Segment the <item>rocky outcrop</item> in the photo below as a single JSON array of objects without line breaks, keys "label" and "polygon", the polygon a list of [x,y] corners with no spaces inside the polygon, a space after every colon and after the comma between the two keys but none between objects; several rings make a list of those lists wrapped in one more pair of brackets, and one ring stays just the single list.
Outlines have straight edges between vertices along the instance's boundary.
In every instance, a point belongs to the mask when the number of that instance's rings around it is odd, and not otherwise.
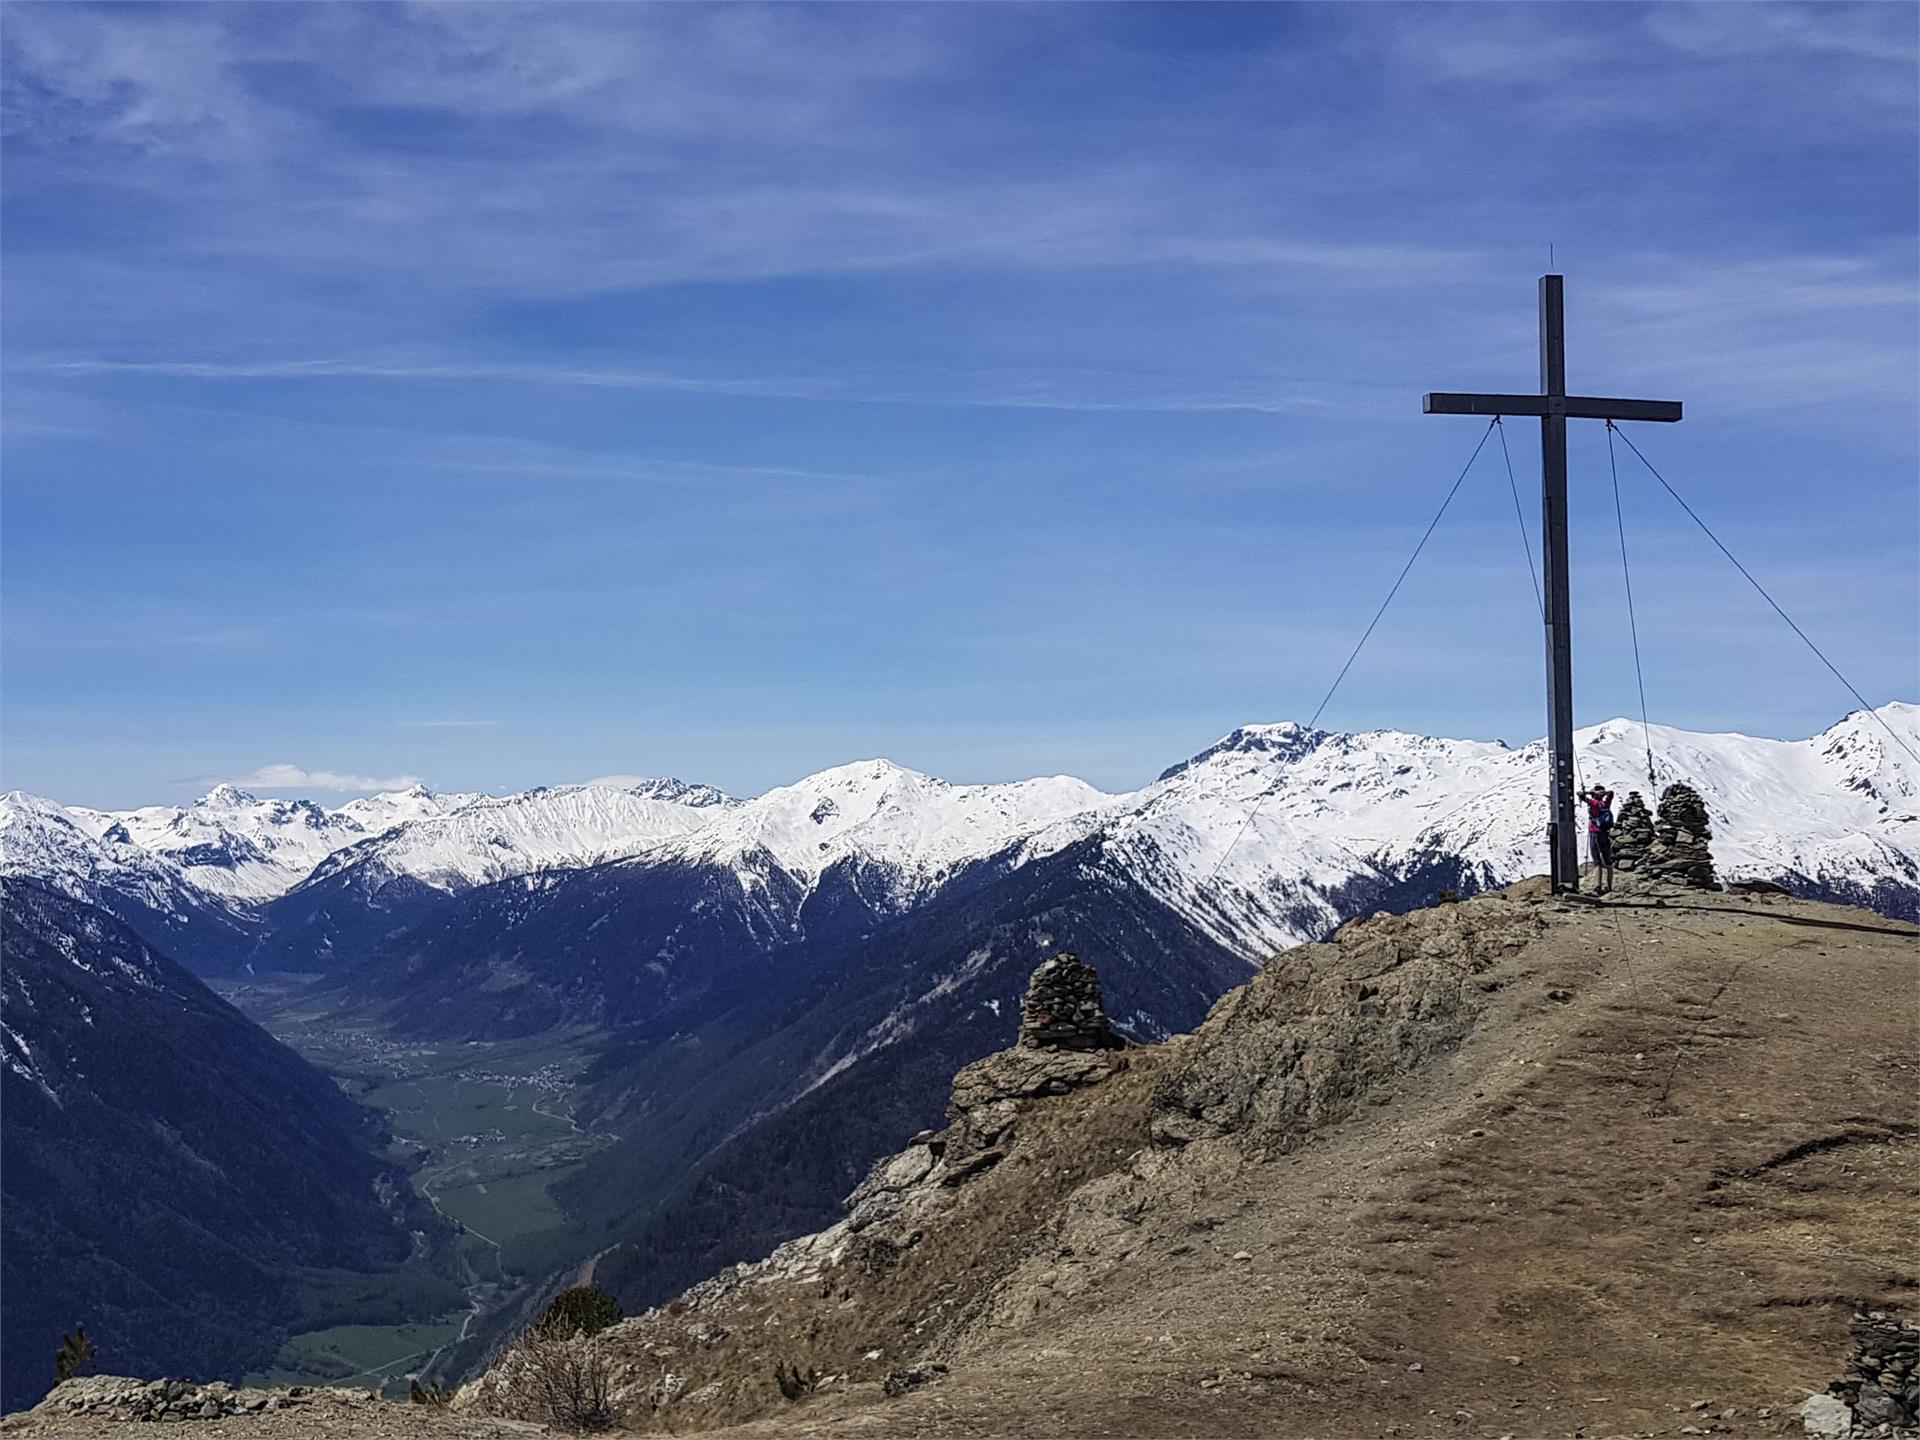
[{"label": "rocky outcrop", "polygon": [[1016,1047],[983,1058],[956,1073],[948,1113],[949,1127],[942,1139],[946,1184],[996,1162],[1023,1103],[1042,1097],[1064,1095],[1104,1078],[1113,1069],[1110,1054],[1126,1045],[1107,1023],[1097,971],[1064,952],[1044,962],[1032,975],[1022,1009],[1022,1027]]},{"label": "rocky outcrop", "polygon": [[[968,1276],[984,1290],[1026,1256],[1039,1215],[979,1198],[1012,1172],[1022,1177],[1008,1191],[1024,1194],[1037,1167],[1056,1196],[1078,1182],[1045,1156],[1089,1143],[1080,1128],[1063,1132],[1048,1103],[1126,1072],[1142,1053],[1108,1026],[1096,972],[1069,954],[1042,963],[1029,985],[1019,1043],[962,1068],[954,1078],[946,1128],[916,1135],[905,1149],[876,1163],[846,1198],[847,1217],[825,1230],[781,1244],[761,1262],[737,1265],[691,1288],[669,1305],[611,1326],[599,1336],[617,1356],[613,1400],[628,1421],[648,1428],[706,1424],[795,1400],[789,1389],[813,1394],[864,1376],[895,1397],[944,1376],[944,1364],[899,1365],[873,1335],[861,1303],[886,1294],[915,1266],[953,1265],[956,1249],[965,1255]],[[511,1415],[518,1405],[511,1365],[497,1364],[456,1396],[455,1408]],[[809,1307],[829,1293],[847,1303],[830,1322],[787,1337],[780,1327],[791,1306]],[[768,1365],[739,1363],[742,1348],[768,1350]],[[1102,1164],[1122,1164],[1127,1151],[1109,1143]],[[842,1327],[853,1327],[862,1338],[844,1345],[834,1341]],[[926,1324],[914,1326],[914,1345],[926,1345],[931,1333]],[[787,1381],[769,1388],[775,1361],[786,1368]],[[964,1312],[957,1310],[939,1323],[956,1325]]]},{"label": "rocky outcrop", "polygon": [[1613,842],[1615,869],[1623,874],[1638,873],[1645,865],[1648,853],[1654,843],[1655,833],[1653,817],[1639,791],[1631,791],[1622,805],[1614,827]]},{"label": "rocky outcrop", "polygon": [[1711,831],[1707,810],[1698,792],[1682,781],[1669,785],[1660,797],[1652,844],[1640,869],[1647,878],[1699,889],[1718,889],[1710,847]]},{"label": "rocky outcrop", "polygon": [[1071,954],[1059,954],[1043,963],[1033,974],[1022,1009],[1023,1025],[1017,1045],[965,1066],[954,1078],[946,1131],[918,1136],[906,1151],[878,1162],[848,1199],[848,1228],[857,1231],[900,1212],[913,1190],[951,1189],[998,1163],[1005,1154],[1024,1106],[1034,1100],[1068,1094],[1105,1078],[1115,1067],[1115,1052],[1126,1044],[1107,1023],[1097,973]]},{"label": "rocky outcrop", "polygon": [[1174,1145],[1230,1135],[1257,1147],[1285,1149],[1316,1127],[1345,1117],[1377,1086],[1461,1042],[1484,998],[1475,976],[1537,937],[1545,923],[1532,907],[1495,895],[1402,916],[1380,914],[1344,927],[1331,942],[1298,947],[1275,958],[1259,976],[1218,1003],[1175,1069],[1161,1079],[1154,1096],[1153,1138]]},{"label": "rocky outcrop", "polygon": [[[145,1380],[122,1376],[102,1375],[70,1379],[59,1384],[29,1415],[54,1419],[88,1416],[122,1421],[149,1422],[216,1421],[236,1416],[318,1409],[332,1414],[342,1410],[387,1406],[374,1391],[294,1386],[285,1388],[238,1388],[220,1380],[203,1384],[181,1379]],[[327,1423],[315,1417],[316,1428]]]},{"label": "rocky outcrop", "polygon": [[71,1379],[58,1384],[36,1407],[0,1419],[0,1435],[75,1440],[124,1434],[129,1423],[187,1424],[193,1431],[232,1440],[306,1440],[315,1435],[348,1440],[503,1440],[507,1437],[552,1433],[549,1425],[475,1414],[458,1415],[439,1405],[398,1403],[383,1400],[377,1391],[336,1387],[236,1387],[226,1383],[100,1375]]}]

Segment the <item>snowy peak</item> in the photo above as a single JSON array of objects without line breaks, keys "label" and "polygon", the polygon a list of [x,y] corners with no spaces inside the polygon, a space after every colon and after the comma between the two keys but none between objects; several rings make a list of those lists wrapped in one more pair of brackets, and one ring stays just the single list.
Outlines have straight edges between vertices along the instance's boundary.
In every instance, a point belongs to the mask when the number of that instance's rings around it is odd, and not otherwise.
[{"label": "snowy peak", "polygon": [[640,798],[700,808],[738,805],[740,801],[712,786],[686,782],[672,777],[642,778],[627,779],[620,787]]},{"label": "snowy peak", "polygon": [[1222,757],[1245,757],[1256,762],[1265,759],[1286,763],[1300,758],[1329,736],[1329,732],[1308,729],[1291,722],[1241,726],[1220,740],[1186,760],[1167,769],[1157,778],[1161,781],[1169,780],[1189,770]]},{"label": "snowy peak", "polygon": [[72,807],[71,816],[100,840],[125,840],[176,865],[185,880],[203,890],[237,901],[252,903],[277,895],[299,881],[326,855],[364,833],[354,821],[307,800],[261,799],[225,783],[185,808],[155,806],[117,813]]},{"label": "snowy peak", "polygon": [[230,810],[256,807],[260,803],[255,796],[229,783],[224,782],[217,785],[204,796],[194,802],[193,808],[209,810]]},{"label": "snowy peak", "polygon": [[746,802],[691,838],[685,849],[706,859],[736,862],[753,852],[765,852],[790,873],[808,880],[851,855],[899,873],[905,892],[916,893],[962,864],[994,853],[1062,819],[1110,804],[1114,798],[1073,777],[1052,777],[998,785],[956,785],[877,758],[830,768]]},{"label": "snowy peak", "polygon": [[[1339,895],[1372,886],[1388,891],[1424,871],[1448,874],[1444,887],[1503,884],[1545,869],[1544,741],[1520,748],[1383,731],[1351,735],[1278,727],[1244,727],[1170,772],[1106,829],[1110,851],[1124,864],[1153,872],[1162,891],[1220,942],[1250,955],[1314,936],[1340,915]],[[1734,734],[1705,734],[1617,719],[1575,732],[1578,780],[1654,793],[1679,779],[1701,792],[1714,823],[1713,852],[1728,877],[1793,878],[1852,897],[1869,897],[1883,881],[1912,886],[1920,903],[1920,821],[1913,816],[1917,766],[1887,735],[1880,718],[1900,733],[1915,730],[1920,707],[1901,704],[1874,714],[1857,713],[1810,741],[1781,741]],[[1649,747],[1654,756],[1654,783],[1646,781]]]},{"label": "snowy peak", "polygon": [[117,878],[143,888],[167,889],[175,879],[168,867],[135,844],[115,838],[98,839],[62,807],[51,801],[16,790],[0,797],[0,873],[39,878],[66,895],[87,900],[101,877]]},{"label": "snowy peak", "polygon": [[[693,803],[656,799],[631,789],[597,785],[545,787],[506,798],[470,797],[453,809],[407,821],[329,855],[312,873],[313,882],[351,872],[362,891],[372,894],[394,879],[407,878],[435,889],[451,891],[547,869],[590,865],[638,854],[705,824],[717,806],[703,794]],[[708,787],[682,787],[691,793]]]},{"label": "snowy peak", "polygon": [[1810,743],[1817,747],[1820,762],[1843,786],[1891,807],[1912,810],[1920,803],[1920,779],[1910,753],[1920,751],[1920,706],[1896,701],[1873,712],[1854,711]]},{"label": "snowy peak", "polygon": [[0,876],[31,880],[66,898],[99,905],[133,923],[145,924],[155,934],[191,934],[214,951],[231,952],[251,943],[245,922],[226,901],[189,883],[175,864],[131,841],[114,825],[98,836],[66,809],[53,802],[17,791],[0,798]]}]

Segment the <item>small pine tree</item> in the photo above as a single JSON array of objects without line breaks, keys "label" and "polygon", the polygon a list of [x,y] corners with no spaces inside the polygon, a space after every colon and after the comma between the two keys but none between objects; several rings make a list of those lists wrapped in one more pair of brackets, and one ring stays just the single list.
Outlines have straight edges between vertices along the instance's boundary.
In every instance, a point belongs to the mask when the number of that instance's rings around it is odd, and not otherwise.
[{"label": "small pine tree", "polygon": [[532,1327],[534,1334],[543,1339],[570,1339],[579,1335],[595,1335],[623,1317],[621,1307],[615,1298],[597,1286],[589,1284],[570,1288],[557,1294]]},{"label": "small pine tree", "polygon": [[63,1382],[83,1373],[91,1368],[97,1356],[97,1348],[86,1334],[83,1324],[76,1322],[73,1333],[63,1336],[63,1341],[55,1356],[56,1383]]},{"label": "small pine tree", "polygon": [[798,1365],[781,1362],[776,1365],[774,1377],[781,1394],[789,1402],[796,1401],[814,1392],[821,1380],[821,1371],[813,1366],[802,1372]]},{"label": "small pine tree", "polygon": [[410,1403],[443,1409],[448,1406],[453,1395],[444,1385],[434,1380],[424,1386],[416,1379],[410,1382]]}]

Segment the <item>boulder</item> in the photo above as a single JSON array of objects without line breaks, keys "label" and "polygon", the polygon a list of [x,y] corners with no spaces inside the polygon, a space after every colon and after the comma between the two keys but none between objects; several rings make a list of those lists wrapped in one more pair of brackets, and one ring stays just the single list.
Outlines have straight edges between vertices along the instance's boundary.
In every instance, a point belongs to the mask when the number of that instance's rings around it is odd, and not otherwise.
[{"label": "boulder", "polygon": [[1809,1434],[1819,1436],[1844,1437],[1851,1431],[1853,1418],[1851,1408],[1832,1395],[1817,1394],[1808,1397],[1800,1407],[1803,1428]]}]

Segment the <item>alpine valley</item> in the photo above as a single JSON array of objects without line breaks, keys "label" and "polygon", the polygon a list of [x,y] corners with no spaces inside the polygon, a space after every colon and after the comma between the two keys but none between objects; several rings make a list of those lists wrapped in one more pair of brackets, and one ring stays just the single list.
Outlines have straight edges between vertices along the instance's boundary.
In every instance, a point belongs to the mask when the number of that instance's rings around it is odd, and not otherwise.
[{"label": "alpine valley", "polygon": [[[220,1233],[219,1186],[195,1190],[197,1166],[244,1166],[185,1132],[165,1111],[179,1065],[240,1096],[287,1092],[311,1117],[298,1149],[260,1163],[340,1182],[288,1198],[284,1269],[339,1297],[341,1274],[411,1274],[418,1305],[400,1315],[388,1285],[359,1317],[332,1305],[303,1333],[295,1300],[235,1319],[256,1341],[199,1349],[229,1373],[275,1368],[304,1372],[350,1319],[385,1328],[379,1347],[334,1355],[355,1374],[456,1376],[551,1286],[588,1273],[632,1311],[839,1217],[841,1199],[872,1162],[938,1119],[957,1069],[1010,1043],[1030,971],[1050,953],[1071,950],[1098,970],[1115,1028],[1140,1041],[1190,1029],[1277,949],[1324,936],[1351,917],[1510,884],[1544,867],[1543,747],[1274,725],[1239,728],[1137,791],[1111,795],[1070,777],[956,786],[878,759],[841,765],[746,801],[682,780],[543,788],[505,797],[403,791],[330,807],[219,788],[188,807],[95,811],[16,793],[0,801],[0,841],[9,888],[4,1086],[8,1115],[63,1116],[61,1171],[34,1175],[35,1204],[17,1204],[9,1154],[5,1246],[59,1247],[62,1210],[84,1223],[92,1203],[59,1187],[97,1185],[137,1130],[169,1160],[127,1178],[143,1213],[178,1213],[193,1234]],[[1920,918],[1920,772],[1887,732],[1920,749],[1920,706],[1896,702],[1798,742],[1608,722],[1578,734],[1579,773],[1625,792],[1685,779],[1706,801],[1722,878],[1771,881],[1800,895]],[[72,1317],[125,1315],[113,1370],[161,1364],[165,1314],[117,1302],[127,1276],[8,1268],[8,1345],[52,1350]],[[104,1092],[142,1007],[192,1019],[190,1054],[156,1039],[146,1080]],[[175,1300],[217,1302],[214,1264],[169,1279]],[[394,1196],[395,1165],[410,1169],[419,1206]]]}]

